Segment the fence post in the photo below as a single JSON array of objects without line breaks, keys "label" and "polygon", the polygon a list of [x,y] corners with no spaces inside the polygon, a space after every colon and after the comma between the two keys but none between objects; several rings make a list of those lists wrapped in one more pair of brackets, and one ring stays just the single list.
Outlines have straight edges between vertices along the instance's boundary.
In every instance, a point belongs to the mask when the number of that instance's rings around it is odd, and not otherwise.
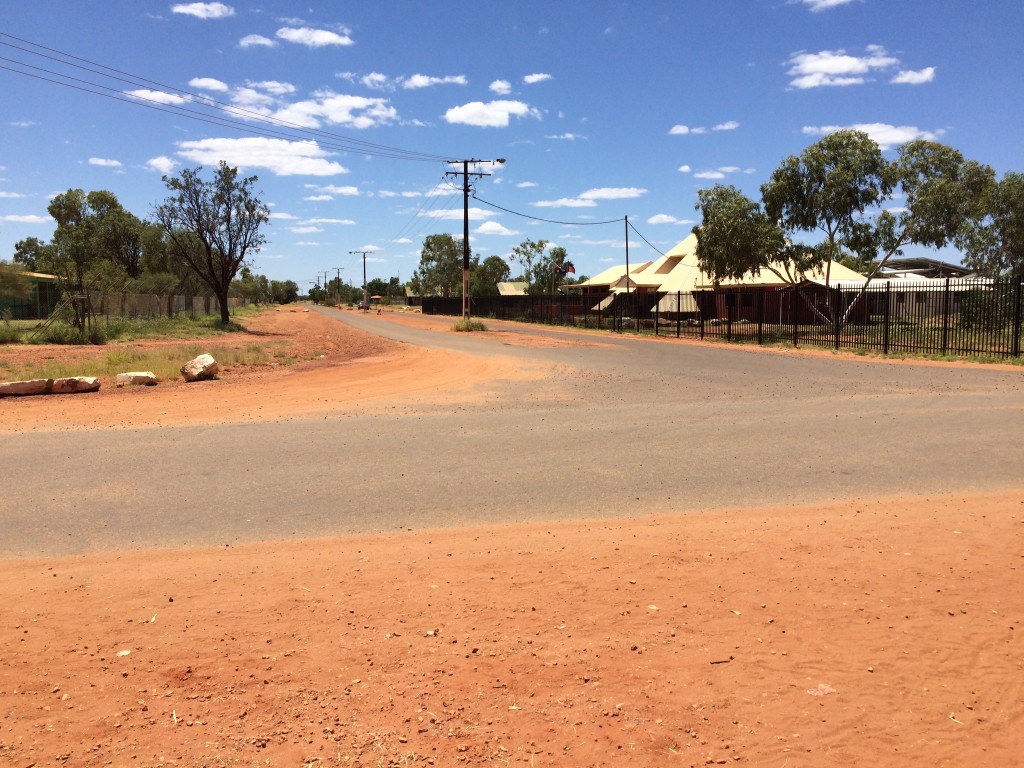
[{"label": "fence post", "polygon": [[950,314],[950,278],[946,277],[945,284],[943,307],[943,325],[941,349],[944,356],[948,348],[948,341]]},{"label": "fence post", "polygon": [[677,340],[681,334],[681,317],[682,313],[681,308],[681,292],[677,290],[677,298],[676,307],[677,313],[676,334]]},{"label": "fence post", "polygon": [[757,339],[758,345],[763,345],[763,333],[765,302],[765,287],[761,286],[758,292],[758,316]]},{"label": "fence post", "polygon": [[891,283],[886,281],[885,290],[885,299],[883,315],[883,354],[889,354],[889,344],[891,305]]},{"label": "fence post", "polygon": [[1015,288],[1014,307],[1014,315],[1012,349],[1012,356],[1019,357],[1021,353],[1022,313],[1022,290],[1024,290],[1024,277],[1019,277]]},{"label": "fence post", "polygon": [[[705,314],[702,306],[698,303],[698,309],[700,320],[700,339],[704,341],[705,335]],[[712,293],[713,301],[717,302],[717,289]]]},{"label": "fence post", "polygon": [[799,285],[794,285],[794,289],[791,300],[790,307],[792,317],[793,331],[792,339],[794,348],[798,346],[798,326],[799,304]]},{"label": "fence post", "polygon": [[843,297],[840,288],[835,288],[835,296],[834,301],[830,301],[830,307],[835,306],[832,314],[834,337],[834,349],[840,350],[841,339],[840,335],[841,329],[840,325],[843,306]]}]

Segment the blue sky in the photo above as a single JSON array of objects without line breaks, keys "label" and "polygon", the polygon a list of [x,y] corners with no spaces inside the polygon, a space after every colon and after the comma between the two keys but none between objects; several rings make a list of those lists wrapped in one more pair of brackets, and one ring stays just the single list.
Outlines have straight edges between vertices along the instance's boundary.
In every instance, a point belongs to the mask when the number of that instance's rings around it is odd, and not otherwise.
[{"label": "blue sky", "polygon": [[[0,90],[0,258],[10,259],[17,241],[30,235],[49,240],[55,227],[45,210],[52,196],[69,188],[108,189],[141,218],[167,195],[161,175],[224,160],[254,175],[273,213],[268,245],[252,260],[258,272],[305,285],[326,271],[360,285],[364,249],[369,277],[411,277],[425,235],[462,232],[461,180],[446,178],[444,159],[507,159],[474,184],[479,200],[471,200],[471,240],[475,254],[507,256],[521,240],[542,238],[566,247],[579,273],[592,275],[625,259],[624,215],[655,248],[665,251],[688,234],[696,219],[696,191],[716,183],[734,184],[753,197],[777,165],[833,129],[860,126],[893,155],[901,142],[920,137],[940,140],[998,171],[1024,170],[1024,3],[1018,0],[722,0],[659,2],[395,2],[152,2],[148,0],[42,0],[5,4],[0,13]],[[630,261],[643,261],[658,254],[630,232]],[[120,96],[121,101],[69,87],[68,75],[82,88]]]}]

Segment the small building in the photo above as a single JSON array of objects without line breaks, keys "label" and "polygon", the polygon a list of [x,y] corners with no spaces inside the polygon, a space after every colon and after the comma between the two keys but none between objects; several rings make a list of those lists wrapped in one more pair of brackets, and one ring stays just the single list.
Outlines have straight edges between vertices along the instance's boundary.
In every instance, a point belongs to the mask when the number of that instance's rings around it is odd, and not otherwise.
[{"label": "small building", "polygon": [[880,277],[895,279],[905,279],[917,281],[923,278],[927,279],[946,278],[965,278],[974,274],[972,270],[959,264],[954,264],[926,257],[904,257],[888,260],[880,271]]},{"label": "small building", "polygon": [[507,282],[497,282],[497,288],[500,296],[523,296],[527,295],[528,282],[522,281],[509,281]]},{"label": "small building", "polygon": [[[696,254],[697,238],[692,233],[658,259],[627,268],[622,265],[612,267],[576,287],[600,297],[593,309],[603,310],[615,302],[617,297],[627,293],[634,297],[635,306],[669,317],[742,320],[755,321],[759,318],[786,323],[816,323],[832,315],[829,304],[842,299],[834,289],[838,282],[864,285],[866,277],[834,261],[807,273],[797,274],[789,264],[774,264],[756,274],[748,273],[741,278],[715,281],[700,269]],[[866,309],[856,309],[859,317],[866,314]]]},{"label": "small building", "polygon": [[39,320],[48,318],[60,302],[60,294],[56,275],[28,272],[24,273],[32,284],[31,296],[23,299],[6,296],[0,296],[0,313],[9,312],[11,319],[26,320]]}]

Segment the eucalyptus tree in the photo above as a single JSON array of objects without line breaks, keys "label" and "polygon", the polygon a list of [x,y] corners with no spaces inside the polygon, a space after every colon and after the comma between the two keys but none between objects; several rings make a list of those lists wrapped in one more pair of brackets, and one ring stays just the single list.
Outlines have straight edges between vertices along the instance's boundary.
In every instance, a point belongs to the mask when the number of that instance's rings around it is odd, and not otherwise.
[{"label": "eucalyptus tree", "polygon": [[53,249],[52,245],[42,241],[35,237],[28,237],[15,243],[15,249],[12,260],[13,263],[19,265],[29,272],[38,272],[49,269],[49,263]]},{"label": "eucalyptus tree", "polygon": [[176,177],[163,176],[163,181],[171,193],[154,211],[155,218],[166,233],[171,255],[185,264],[208,286],[218,301],[222,323],[230,322],[228,294],[232,281],[249,256],[258,252],[268,240],[261,229],[270,220],[270,210],[254,190],[257,176],[240,178],[237,170],[222,161],[209,182],[201,178],[202,167],[184,170]]},{"label": "eucalyptus tree", "polygon": [[498,283],[508,281],[510,274],[510,267],[504,259],[497,255],[492,255],[482,260],[475,256],[471,263],[470,284],[472,296],[494,296],[499,294]]},{"label": "eucalyptus tree", "polygon": [[791,238],[800,233],[820,232],[824,239],[813,245],[805,264],[809,267],[823,267],[827,287],[831,276],[831,263],[852,254],[856,263],[864,268],[877,257],[872,216],[877,206],[891,195],[896,180],[893,167],[885,160],[877,143],[862,131],[842,130],[831,134],[805,149],[800,155],[787,157],[761,188],[765,214]]},{"label": "eucalyptus tree", "polygon": [[958,236],[957,244],[965,253],[965,264],[983,274],[993,277],[1024,277],[1024,174],[1017,172],[1009,172],[997,183],[993,184],[987,197],[983,215],[979,218],[969,221]]},{"label": "eucalyptus tree", "polygon": [[[53,197],[47,209],[57,224],[46,260],[48,267],[56,277],[62,290],[70,296],[87,296],[90,291],[106,292],[113,289],[123,289],[130,278],[122,257],[125,252],[124,241],[139,237],[136,226],[141,226],[137,219],[123,209],[113,193],[103,190],[86,193],[80,189],[70,189]],[[73,300],[74,323],[80,329],[84,329],[89,313],[87,302]],[[135,235],[129,236],[124,233],[135,228]]]},{"label": "eucalyptus tree", "polygon": [[791,282],[790,276],[781,271],[780,257],[787,245],[782,232],[764,212],[759,203],[750,199],[733,186],[717,184],[713,187],[699,190],[696,208],[702,215],[702,222],[692,230],[697,239],[696,256],[701,269],[718,285],[723,279],[738,279],[747,273],[760,274],[762,269],[771,271],[786,282]]},{"label": "eucalyptus tree", "polygon": [[938,248],[954,243],[970,224],[984,216],[986,203],[994,181],[994,172],[991,167],[966,160],[958,150],[936,142],[916,140],[899,147],[899,157],[892,164],[894,178],[903,197],[900,207],[880,211],[872,235],[878,256],[874,267],[868,275],[869,279],[877,275],[891,258],[902,255],[905,247],[915,245]]},{"label": "eucalyptus tree", "polygon": [[450,234],[434,234],[427,236],[424,240],[419,263],[410,280],[410,284],[414,292],[421,296],[431,296],[452,297],[460,294],[462,282],[463,243],[461,239],[457,239]]},{"label": "eucalyptus tree", "polygon": [[[543,259],[545,251],[549,245],[548,241],[542,239],[537,241],[528,239],[512,249],[511,260],[518,263],[522,268],[522,279],[528,283],[527,292],[532,294],[536,279],[534,265]],[[542,287],[546,281],[541,280]]]}]

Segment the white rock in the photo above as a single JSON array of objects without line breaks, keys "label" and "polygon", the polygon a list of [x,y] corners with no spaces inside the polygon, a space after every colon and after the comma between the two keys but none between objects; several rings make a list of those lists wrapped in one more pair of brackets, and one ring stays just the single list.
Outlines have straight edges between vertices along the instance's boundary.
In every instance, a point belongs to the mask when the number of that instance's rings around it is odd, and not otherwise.
[{"label": "white rock", "polygon": [[100,387],[100,380],[95,377],[69,377],[54,379],[40,379],[0,383],[0,397],[51,394],[66,394],[97,391]]},{"label": "white rock", "polygon": [[127,372],[116,374],[115,383],[118,388],[128,385],[136,385],[153,386],[157,384],[157,380],[154,372],[144,371],[138,371],[134,372]]},{"label": "white rock", "polygon": [[67,394],[83,392],[94,392],[100,389],[101,381],[96,377],[68,377],[53,380],[52,389],[52,394]]},{"label": "white rock", "polygon": [[219,366],[209,353],[200,355],[182,366],[180,370],[186,382],[190,382],[214,378],[219,371]]}]

